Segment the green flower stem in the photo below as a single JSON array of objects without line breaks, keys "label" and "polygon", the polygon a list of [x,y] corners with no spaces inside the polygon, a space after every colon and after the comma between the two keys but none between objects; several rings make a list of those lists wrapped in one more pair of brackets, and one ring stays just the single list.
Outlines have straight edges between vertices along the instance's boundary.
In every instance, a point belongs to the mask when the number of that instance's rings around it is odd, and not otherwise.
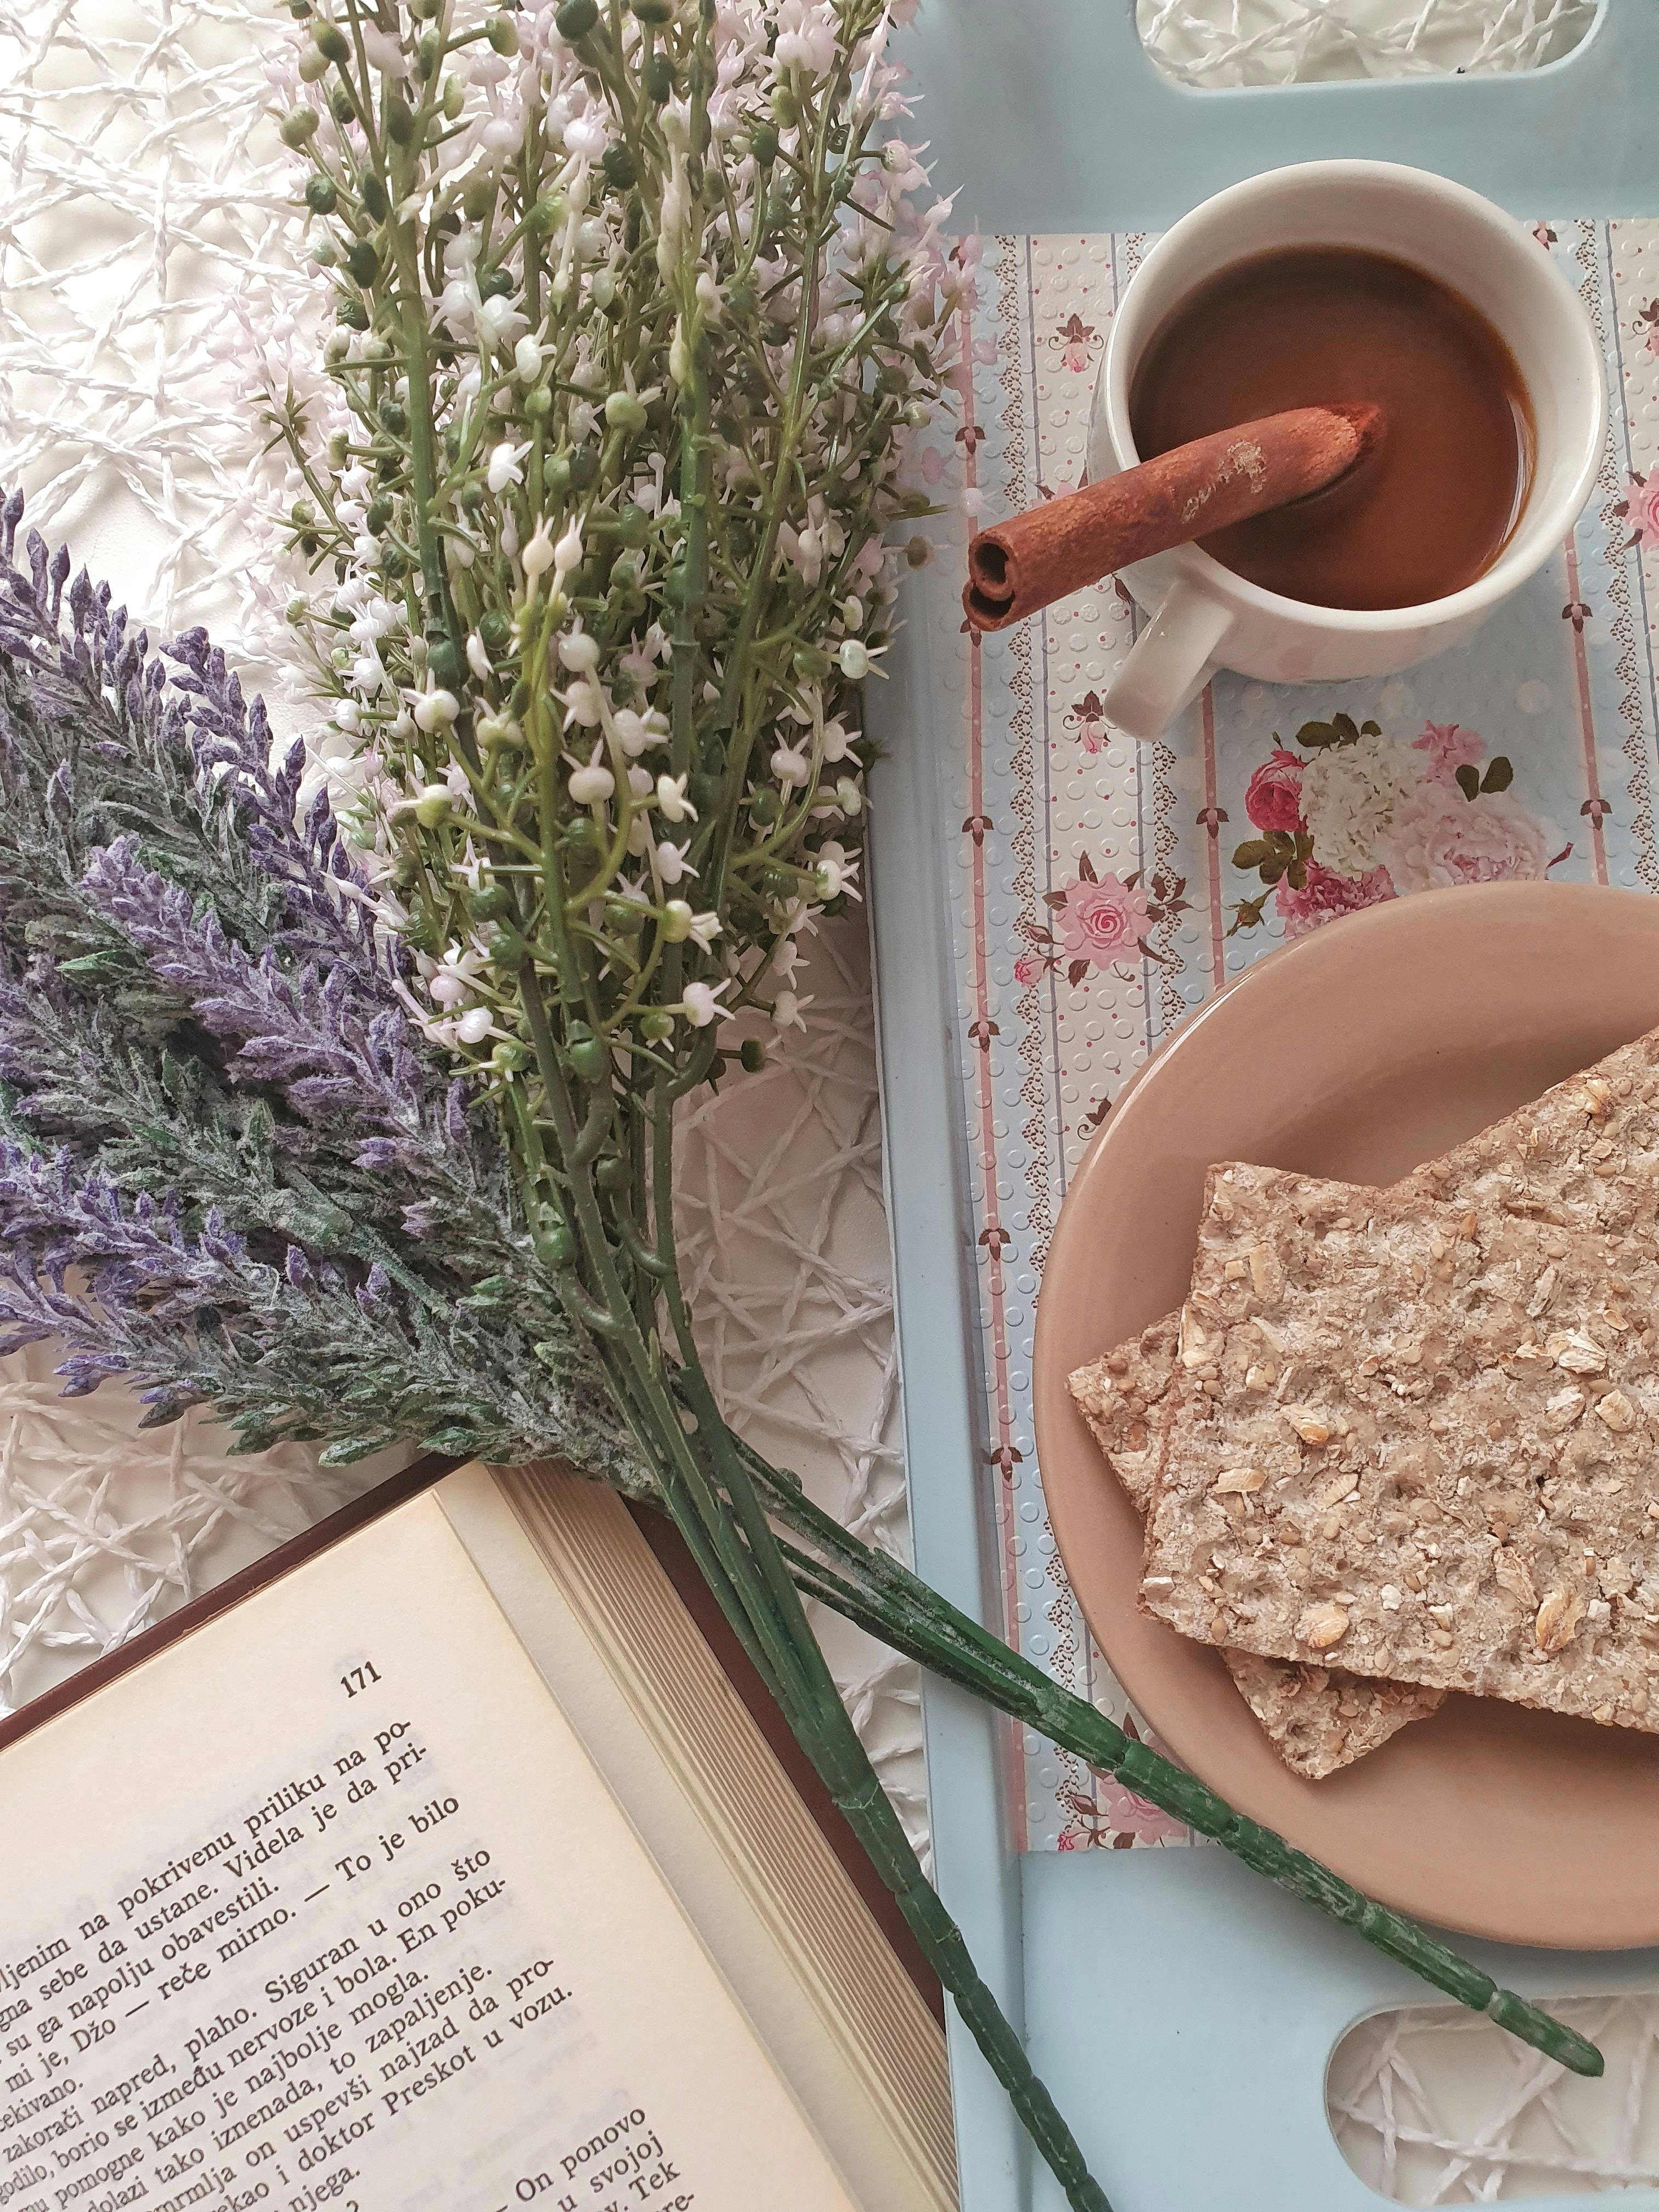
[{"label": "green flower stem", "polygon": [[1416,1923],[1376,1902],[1274,1832],[1238,1814],[1205,1784],[1131,1737],[1087,1703],[1068,1692],[890,1558],[860,1543],[809,1501],[796,1484],[744,1452],[744,1463],[757,1480],[771,1511],[830,1560],[786,1546],[786,1556],[800,1587],[889,1645],[1028,1725],[1230,1851],[1255,1870],[1346,1927],[1419,1978],[1578,2075],[1598,2078],[1605,2064],[1600,2050],[1574,2030],[1506,1989]]}]

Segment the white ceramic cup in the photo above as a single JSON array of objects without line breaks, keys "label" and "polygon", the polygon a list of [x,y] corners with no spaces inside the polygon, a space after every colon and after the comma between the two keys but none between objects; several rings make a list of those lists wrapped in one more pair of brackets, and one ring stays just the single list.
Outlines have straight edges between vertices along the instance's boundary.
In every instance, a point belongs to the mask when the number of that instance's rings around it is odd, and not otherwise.
[{"label": "white ceramic cup", "polygon": [[1536,422],[1532,478],[1517,525],[1492,567],[1464,590],[1399,610],[1347,611],[1291,600],[1237,575],[1191,544],[1127,567],[1121,578],[1151,618],[1105,696],[1108,721],[1139,739],[1154,738],[1219,666],[1275,684],[1384,676],[1457,642],[1545,563],[1574,524],[1597,475],[1606,430],[1607,404],[1602,356],[1586,309],[1527,228],[1469,189],[1415,167],[1346,159],[1285,167],[1249,179],[1204,202],[1162,237],[1133,277],[1118,307],[1096,389],[1089,437],[1089,477],[1100,480],[1139,461],[1129,423],[1129,389],[1140,354],[1173,309],[1207,277],[1249,257],[1286,246],[1352,246],[1383,253],[1426,271],[1478,307],[1506,341],[1524,379]]}]

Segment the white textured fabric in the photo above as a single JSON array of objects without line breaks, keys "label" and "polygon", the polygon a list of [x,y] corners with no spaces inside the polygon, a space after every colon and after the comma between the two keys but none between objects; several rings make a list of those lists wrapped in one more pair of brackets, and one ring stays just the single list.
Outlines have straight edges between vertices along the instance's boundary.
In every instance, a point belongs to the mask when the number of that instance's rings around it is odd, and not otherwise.
[{"label": "white textured fabric", "polygon": [[[254,0],[0,0],[0,482],[22,483],[37,524],[64,535],[156,626],[202,621],[295,727],[303,724],[298,678],[252,554],[252,434],[224,358],[237,344],[239,300],[304,313],[314,294],[294,256],[287,165],[263,108],[265,17]],[[858,921],[825,933],[811,958],[810,1027],[763,1073],[689,1109],[678,1180],[688,1263],[711,1372],[734,1419],[864,1534],[902,1547],[903,1497],[866,946]],[[131,1402],[113,1388],[69,1405],[57,1399],[41,1350],[0,1364],[0,1710],[15,1705],[326,1511],[380,1469],[324,1476],[301,1449],[233,1460],[200,1421],[141,1437]],[[1547,2067],[1481,2023],[1445,2027],[1438,2010],[1368,2023],[1348,2038],[1331,2079],[1339,2130],[1352,2160],[1377,2186],[1419,2203],[1623,2185],[1654,2166],[1644,2097],[1659,2005],[1585,2010],[1624,2081],[1612,2134],[1586,2122],[1583,2084],[1558,2097]],[[1586,0],[1141,0],[1142,24],[1162,67],[1194,85],[1531,64],[1562,51],[1589,18]],[[925,1826],[915,1685],[908,1670],[834,1622],[825,1636],[860,1727],[913,1830]]]}]

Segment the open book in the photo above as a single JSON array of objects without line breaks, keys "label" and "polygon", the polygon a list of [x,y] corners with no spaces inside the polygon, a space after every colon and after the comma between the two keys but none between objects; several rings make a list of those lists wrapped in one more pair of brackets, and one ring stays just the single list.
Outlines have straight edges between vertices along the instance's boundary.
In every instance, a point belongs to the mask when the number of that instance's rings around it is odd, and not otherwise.
[{"label": "open book", "polygon": [[0,1751],[0,2207],[6,2212],[272,2210],[500,2212],[530,2203],[556,2212],[946,2212],[956,2200],[941,2032],[622,1504],[602,1489],[550,1468],[499,1474],[475,1466],[446,1475]]}]

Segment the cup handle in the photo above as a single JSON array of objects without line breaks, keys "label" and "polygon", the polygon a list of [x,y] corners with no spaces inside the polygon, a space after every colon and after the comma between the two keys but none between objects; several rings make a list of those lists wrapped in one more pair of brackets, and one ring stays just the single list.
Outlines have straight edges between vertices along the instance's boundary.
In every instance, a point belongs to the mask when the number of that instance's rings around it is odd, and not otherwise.
[{"label": "cup handle", "polygon": [[1144,743],[1159,737],[1170,720],[1197,694],[1210,671],[1216,653],[1233,624],[1233,611],[1198,586],[1183,578],[1172,584],[1109,686],[1104,702],[1105,717],[1111,725]]}]

